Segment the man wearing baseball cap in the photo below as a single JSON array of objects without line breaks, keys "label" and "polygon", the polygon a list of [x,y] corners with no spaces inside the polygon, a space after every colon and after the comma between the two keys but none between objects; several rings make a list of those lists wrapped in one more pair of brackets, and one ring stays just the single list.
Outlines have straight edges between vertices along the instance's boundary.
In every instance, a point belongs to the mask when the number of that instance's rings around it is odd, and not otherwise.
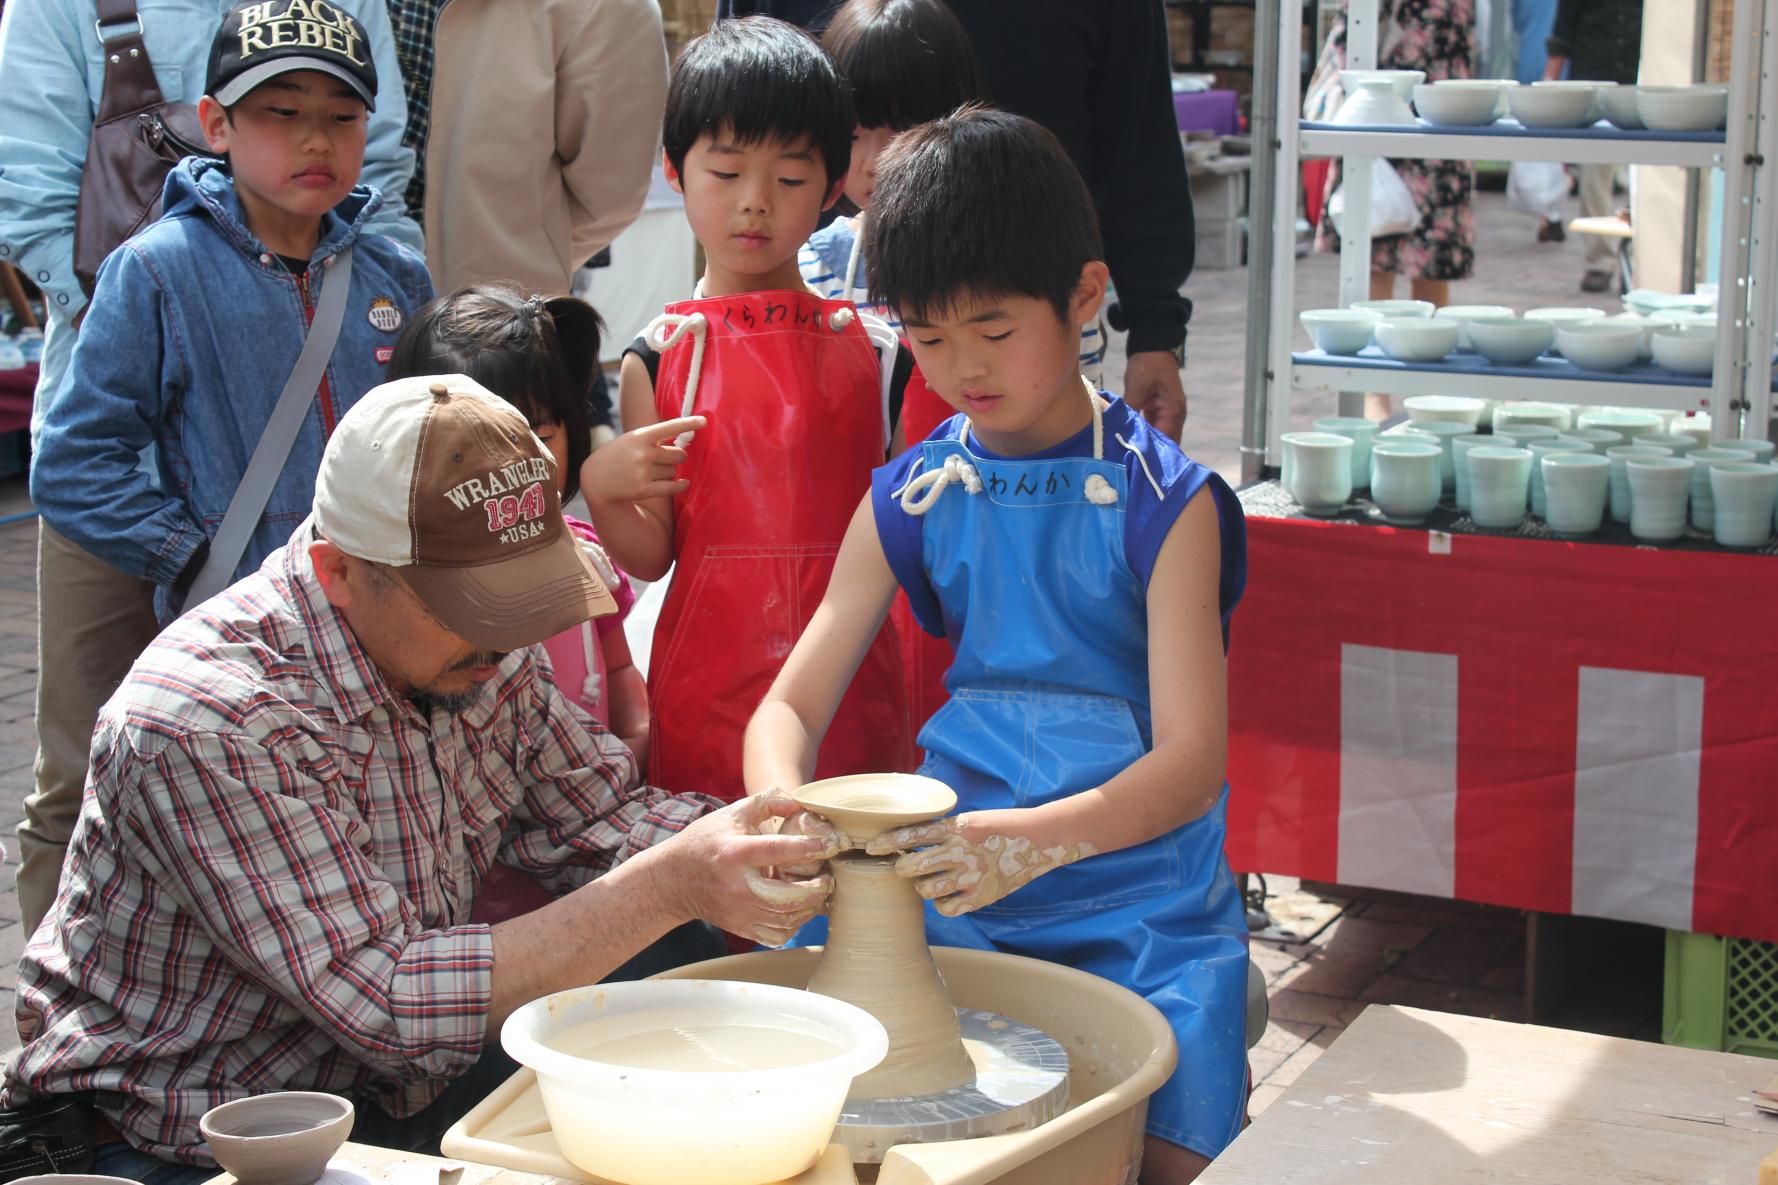
[{"label": "man wearing baseball cap", "polygon": [[[674,928],[698,919],[774,945],[785,941],[825,900],[826,877],[756,889],[769,867],[824,859],[838,847],[833,835],[766,834],[797,809],[784,795],[732,804],[641,786],[628,750],[571,706],[554,685],[539,641],[613,607],[606,588],[562,520],[552,456],[518,411],[462,375],[391,382],[371,392],[340,421],[323,455],[310,519],[253,574],[172,624],[145,653],[100,716],[87,794],[55,905],[23,955],[16,992],[23,1049],[7,1070],[0,1106],[18,1108],[89,1099],[95,1111],[96,1173],[184,1185],[213,1173],[197,1120],[231,1097],[282,1089],[336,1091],[358,1104],[355,1139],[421,1149],[511,1070],[495,1041],[505,1015],[530,998],[604,978]],[[482,878],[497,859],[531,876],[557,896],[537,912],[491,926],[467,922]]]}]

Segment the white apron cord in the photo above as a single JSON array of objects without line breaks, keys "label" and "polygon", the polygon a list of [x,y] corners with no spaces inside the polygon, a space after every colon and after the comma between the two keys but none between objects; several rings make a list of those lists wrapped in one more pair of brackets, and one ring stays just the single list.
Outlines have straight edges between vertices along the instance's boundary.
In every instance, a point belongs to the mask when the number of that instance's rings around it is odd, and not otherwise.
[{"label": "white apron cord", "polygon": [[866,215],[861,212],[857,217],[853,240],[844,277],[842,293],[843,298],[852,300],[864,232],[864,220]]},{"label": "white apron cord", "polygon": [[582,687],[582,702],[590,709],[599,704],[602,691],[601,678],[598,673],[593,626],[590,620],[581,624],[581,638],[586,673]]},{"label": "white apron cord", "polygon": [[[643,337],[646,344],[658,353],[663,353],[677,344],[689,333],[693,336],[693,351],[680,416],[685,417],[693,414],[705,347],[708,322],[702,312],[688,315],[663,313],[652,320],[644,330]],[[688,429],[675,438],[674,445],[683,448],[689,444],[695,433]]]}]

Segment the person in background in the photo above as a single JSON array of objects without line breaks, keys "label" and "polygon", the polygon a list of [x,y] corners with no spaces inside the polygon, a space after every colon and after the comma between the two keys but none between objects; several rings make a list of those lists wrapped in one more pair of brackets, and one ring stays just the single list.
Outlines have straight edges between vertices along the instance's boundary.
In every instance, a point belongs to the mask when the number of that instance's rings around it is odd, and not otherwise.
[{"label": "person in background", "polygon": [[[1421,217],[1411,232],[1373,239],[1368,297],[1390,300],[1398,277],[1407,277],[1412,299],[1427,301],[1439,307],[1449,305],[1449,284],[1472,275],[1475,261],[1474,166],[1466,161],[1390,159],[1390,163],[1406,184]],[[1378,7],[1377,68],[1424,71],[1428,81],[1471,77],[1474,0],[1380,0]],[[1344,0],[1329,33],[1335,65],[1344,67],[1347,23]],[[1336,250],[1339,238],[1325,204],[1316,242],[1317,250]],[[1367,395],[1367,416],[1379,419],[1388,415],[1389,399]],[[1328,174],[1325,194],[1331,198],[1341,179],[1337,164]]]},{"label": "person in background", "polygon": [[1515,80],[1523,86],[1544,79],[1547,56],[1546,43],[1556,14],[1557,0],[1510,0],[1510,22],[1515,41],[1513,70]]},{"label": "person in background", "polygon": [[[1,1098],[11,1130],[63,1102],[96,1112],[113,1131],[97,1136],[95,1173],[164,1185],[195,1185],[216,1173],[198,1125],[206,1110],[233,1099],[280,1090],[334,1091],[355,1103],[354,1140],[407,1151],[432,1150],[447,1127],[518,1068],[498,1047],[502,1021],[521,1004],[560,990],[612,978],[640,978],[721,949],[705,922],[778,946],[824,902],[828,876],[756,888],[770,867],[824,859],[838,851],[838,836],[761,834],[800,809],[786,795],[724,809],[704,794],[670,795],[641,783],[629,750],[564,699],[537,644],[615,606],[560,512],[556,463],[517,409],[463,376],[422,376],[376,388],[344,415],[321,460],[310,517],[259,570],[174,622],[146,651],[99,717],[91,779],[56,902],[23,954],[16,989],[22,1049],[6,1068]],[[545,885],[553,901],[493,926],[469,920],[483,881],[497,860]]]},{"label": "person in background", "polygon": [[[643,581],[674,572],[652,643],[650,781],[670,790],[695,789],[729,799],[742,797],[741,750],[746,721],[815,609],[854,504],[884,456],[908,371],[893,333],[878,321],[879,339],[850,301],[821,301],[803,283],[796,257],[845,183],[855,122],[849,90],[820,46],[801,29],[765,16],[719,22],[685,47],[674,64],[663,133],[666,176],[685,197],[685,213],[707,261],[693,300],[672,303],[624,355],[619,385],[625,434],[595,453],[582,473],[582,491],[600,538],[618,565]],[[904,769],[913,762],[900,663],[890,630],[873,642],[855,693],[844,706],[822,776]]]},{"label": "person in background", "polygon": [[[76,329],[90,306],[74,272],[74,226],[87,140],[100,103],[103,55],[94,0],[7,0],[0,28],[0,256],[26,271],[44,291],[49,318],[33,419],[33,448],[42,449],[45,418],[75,353]],[[38,607],[37,759],[19,833],[21,922],[28,932],[50,907],[84,782],[94,721],[101,706],[158,628],[154,609],[156,582],[143,578],[141,564],[114,566],[58,531],[47,515],[39,526]],[[399,141],[406,110],[399,87],[385,87],[375,110],[358,120],[363,180],[384,198],[363,207],[359,230],[420,251],[422,236],[401,202],[414,159]],[[221,0],[152,3],[140,30],[163,95],[170,101],[199,102],[208,84],[208,57],[229,4]],[[311,8],[357,22],[366,69],[391,80],[397,76],[394,46],[381,0],[312,0]],[[115,351],[115,364],[151,364],[137,353],[156,319],[131,312],[95,343],[94,362]],[[188,311],[214,299],[213,314],[234,325],[228,339],[253,350],[252,330],[220,296],[214,277],[204,274],[177,295]],[[415,306],[423,271],[377,293]],[[274,273],[294,311],[296,289],[280,264]],[[147,372],[129,375],[130,384],[155,383],[161,374],[157,361]],[[352,365],[367,377],[375,359],[367,353]],[[268,377],[270,401],[281,387],[286,373]],[[360,310],[357,329],[381,341]],[[163,472],[182,464],[177,457],[159,456]],[[85,502],[95,495],[75,489],[69,497]],[[78,399],[63,406],[90,415]],[[178,556],[160,559],[162,576]],[[118,460],[134,468],[135,456]]]},{"label": "person in background", "polygon": [[402,140],[419,158],[405,196],[409,209],[423,212],[429,263],[438,289],[449,292],[483,281],[508,282],[528,292],[568,292],[575,271],[636,220],[648,190],[666,91],[667,65],[659,4],[649,0],[386,0],[407,97],[407,121]]},{"label": "person in background", "polygon": [[[1547,44],[1548,57],[1544,77],[1551,80],[1568,77],[1579,80],[1635,84],[1639,71],[1642,29],[1643,0],[1561,0]],[[1613,191],[1618,168],[1610,164],[1579,165],[1579,206],[1581,217],[1605,216],[1614,212]],[[1615,240],[1605,235],[1585,235],[1584,267],[1580,289],[1593,294],[1608,291],[1616,281]]]},{"label": "person in background", "polygon": [[[1123,397],[1169,437],[1178,440],[1186,420],[1187,403],[1182,374],[1191,301],[1182,295],[1195,257],[1195,230],[1191,197],[1172,99],[1171,66],[1163,5],[1157,0],[1024,0],[1013,6],[998,0],[947,0],[968,34],[990,99],[996,106],[1034,119],[1058,137],[1087,184],[1101,225],[1115,297],[1105,312],[1112,328],[1127,332]],[[719,17],[763,13],[821,30],[838,6],[837,0],[717,0]]]},{"label": "person in background", "polygon": [[[398,338],[389,370],[390,380],[423,374],[462,373],[503,397],[524,413],[531,428],[552,452],[565,500],[578,490],[577,478],[589,455],[585,409],[602,338],[602,323],[590,305],[572,296],[528,296],[512,285],[482,283],[442,296],[422,309]],[[647,761],[649,713],[646,684],[632,661],[622,624],[635,598],[629,578],[611,564],[591,524],[565,514],[565,525],[582,543],[617,602],[617,612],[580,625],[543,643],[563,694],[629,746],[640,767]]]}]

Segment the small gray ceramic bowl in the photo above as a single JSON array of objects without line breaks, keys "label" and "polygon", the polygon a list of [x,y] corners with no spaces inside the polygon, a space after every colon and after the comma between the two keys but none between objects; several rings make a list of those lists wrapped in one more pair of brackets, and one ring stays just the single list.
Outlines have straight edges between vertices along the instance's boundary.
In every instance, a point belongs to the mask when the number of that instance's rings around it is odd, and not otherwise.
[{"label": "small gray ceramic bowl", "polygon": [[243,1185],[313,1185],[325,1172],[329,1160],[351,1134],[355,1114],[353,1104],[345,1098],[321,1092],[279,1092],[235,1100],[208,1111],[200,1120],[201,1131],[216,1162]]}]

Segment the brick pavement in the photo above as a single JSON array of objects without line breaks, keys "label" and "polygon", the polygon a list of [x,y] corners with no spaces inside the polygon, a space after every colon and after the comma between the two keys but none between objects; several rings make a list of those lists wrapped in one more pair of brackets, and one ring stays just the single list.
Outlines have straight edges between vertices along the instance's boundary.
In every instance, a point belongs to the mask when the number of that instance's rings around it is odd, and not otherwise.
[{"label": "brick pavement", "polygon": [[[1523,924],[1518,914],[1429,901],[1405,904],[1358,898],[1311,941],[1287,947],[1256,942],[1253,953],[1268,983],[1273,1015],[1264,1038],[1251,1055],[1257,1084],[1252,1109],[1263,1110],[1371,1002],[1401,1003],[1508,1019],[1522,1019]],[[0,1014],[11,1014],[16,958],[23,945],[12,878],[17,854],[15,836],[34,752],[31,704],[35,685],[34,525],[24,522],[0,526],[0,788],[0,843],[7,857],[0,874]],[[1186,289],[1196,302],[1187,382],[1192,405],[1185,446],[1233,480],[1238,478],[1246,282],[1245,268],[1199,272]],[[1520,308],[1579,302],[1580,244],[1535,244],[1531,220],[1507,212],[1501,194],[1480,194],[1478,200],[1479,278],[1453,286],[1453,303],[1506,303]],[[1338,262],[1330,256],[1299,259],[1296,308],[1334,304]],[[0,517],[29,507],[22,478],[0,482]],[[1304,422],[1332,411],[1330,401],[1306,401],[1296,417]],[[17,1046],[10,1025],[0,1024],[0,1056]],[[1115,351],[1106,372],[1114,384],[1122,379],[1123,357]],[[1273,877],[1274,891],[1290,891],[1295,883]]]}]

